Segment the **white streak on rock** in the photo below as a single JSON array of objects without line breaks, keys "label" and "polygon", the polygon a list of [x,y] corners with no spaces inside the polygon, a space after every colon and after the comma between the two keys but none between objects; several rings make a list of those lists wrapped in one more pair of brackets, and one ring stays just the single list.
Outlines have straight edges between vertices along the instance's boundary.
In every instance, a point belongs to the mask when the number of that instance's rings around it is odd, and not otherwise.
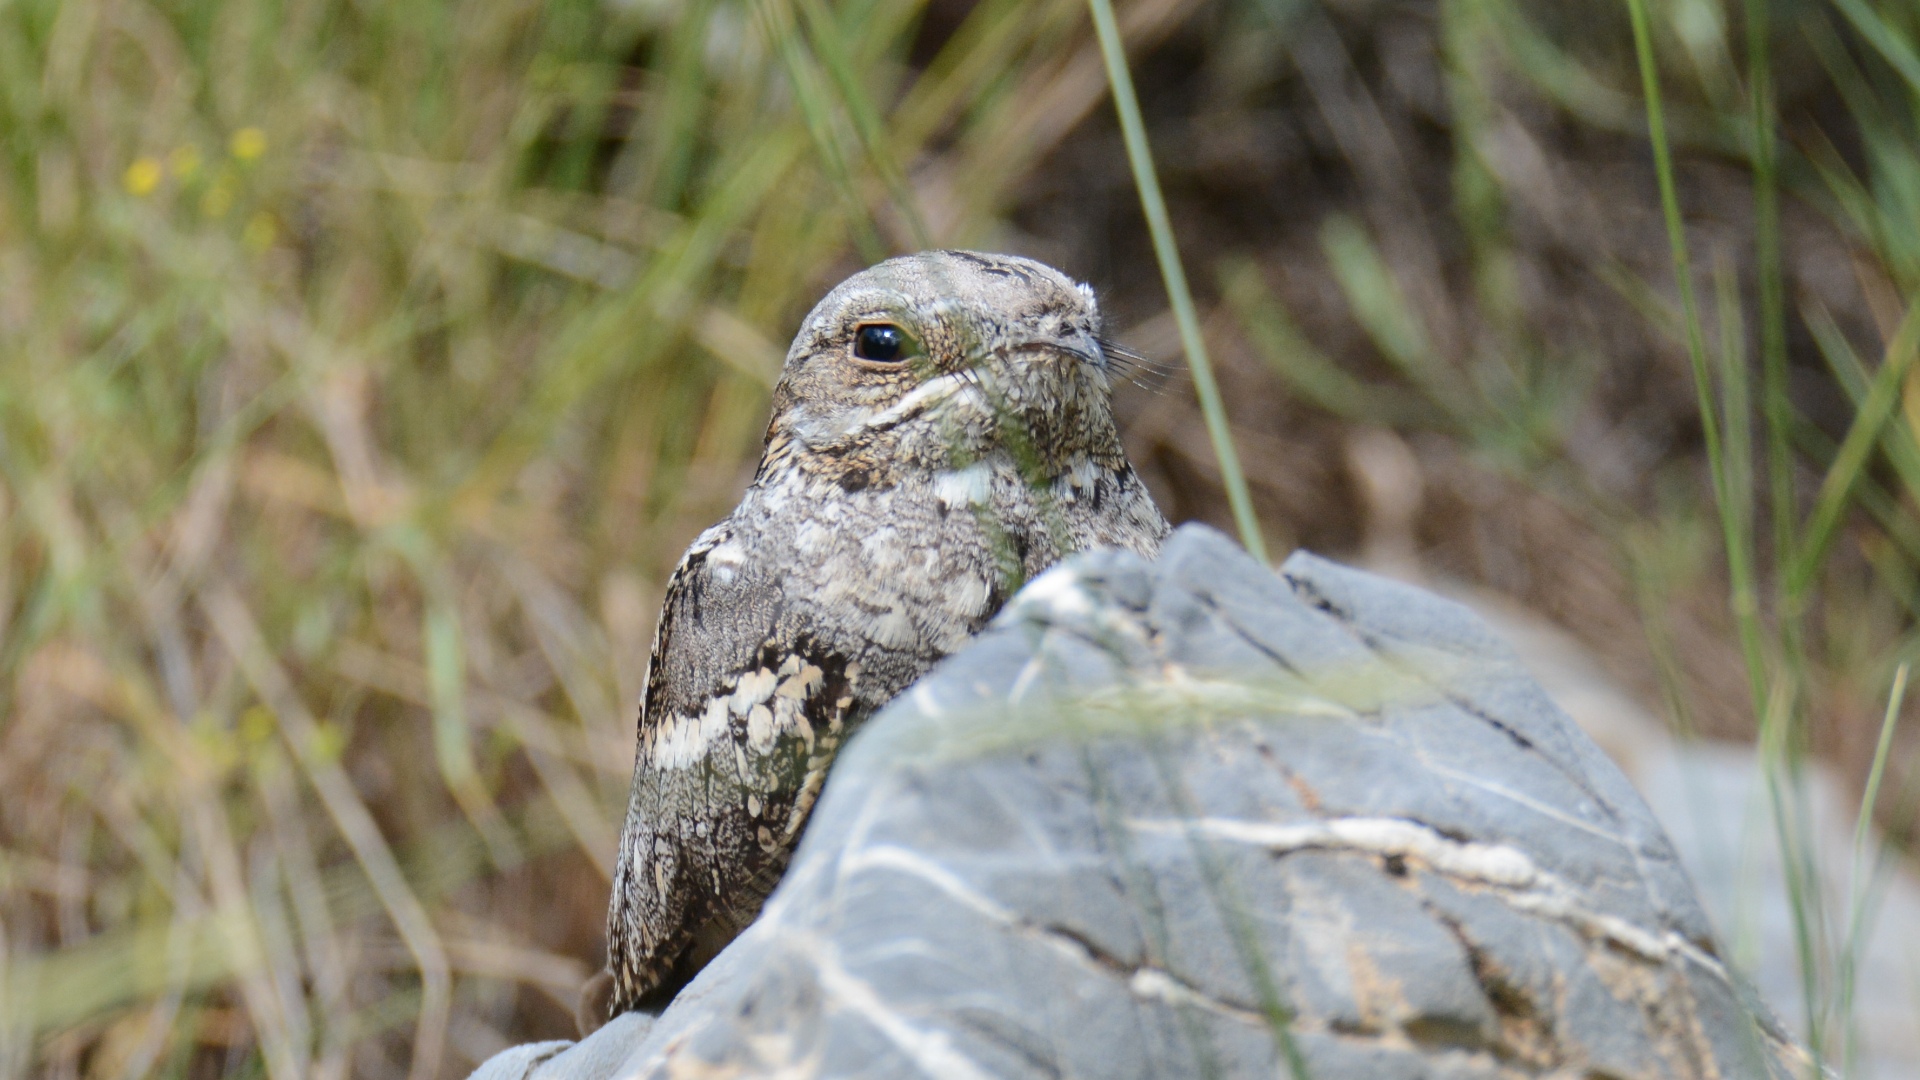
[{"label": "white streak on rock", "polygon": [[945,711],[928,687],[925,680],[914,684],[909,693],[909,698],[916,711],[929,718],[938,718],[944,715]]},{"label": "white streak on rock", "polygon": [[1495,894],[1510,906],[1569,926],[1591,940],[1603,940],[1651,962],[1664,963],[1681,954],[1725,982],[1731,982],[1722,963],[1677,932],[1648,930],[1615,915],[1590,911],[1578,902],[1579,892],[1553,874],[1538,867],[1525,853],[1509,846],[1454,840],[1418,822],[1394,818],[1344,818],[1301,824],[1282,824],[1215,818],[1177,819],[1132,819],[1128,825],[1137,831],[1166,834],[1191,832],[1227,842],[1249,844],[1280,853],[1307,850],[1341,851],[1416,859],[1440,873],[1456,879],[1480,882],[1502,890]]},{"label": "white streak on rock", "polygon": [[1475,775],[1435,763],[1429,766],[1434,773],[1510,800],[1563,824],[1616,844],[1631,847],[1623,838],[1506,786]]},{"label": "white streak on rock", "polygon": [[1015,921],[1013,913],[995,901],[979,892],[948,869],[907,848],[889,844],[859,848],[843,857],[842,871],[850,874],[875,869],[893,870],[924,880],[968,908],[996,922],[1011,923]]},{"label": "white streak on rock", "polygon": [[1127,982],[1128,990],[1135,996],[1143,999],[1163,1002],[1179,1008],[1199,1007],[1228,1016],[1240,1021],[1264,1026],[1266,1019],[1256,1012],[1227,1004],[1195,991],[1158,968],[1143,967],[1133,973]]},{"label": "white streak on rock", "polygon": [[846,970],[835,951],[825,942],[811,934],[792,940],[792,945],[812,962],[828,1005],[844,1009],[861,1017],[893,1044],[925,1075],[940,1080],[994,1080],[992,1074],[961,1052],[944,1031],[929,1031],[917,1026],[887,1004],[873,986]]},{"label": "white streak on rock", "polygon": [[1307,849],[1330,849],[1416,858],[1443,874],[1510,888],[1531,888],[1542,875],[1525,853],[1510,847],[1452,840],[1426,826],[1401,818],[1345,818],[1299,824],[1283,824],[1203,817],[1194,821],[1132,821],[1136,830],[1158,832],[1184,832],[1190,829],[1208,837],[1285,852]]}]

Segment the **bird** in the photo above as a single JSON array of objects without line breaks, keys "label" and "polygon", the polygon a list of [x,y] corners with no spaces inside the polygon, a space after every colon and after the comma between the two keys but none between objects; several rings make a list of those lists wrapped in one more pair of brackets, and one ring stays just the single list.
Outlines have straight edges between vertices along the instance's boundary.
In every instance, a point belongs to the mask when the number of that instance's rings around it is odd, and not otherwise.
[{"label": "bird", "polygon": [[695,539],[668,580],[640,708],[636,759],[608,912],[608,966],[594,1023],[633,1009],[660,1007],[755,917],[785,869],[840,746],[868,717],[983,627],[1020,586],[1069,553],[1104,547],[1155,556],[1169,526],[1125,454],[1112,412],[1112,383],[1137,356],[1105,340],[1095,291],[1052,267],[1024,257],[943,249],[891,258],[855,274],[827,293],[801,324],[774,387],[762,458],[735,511]]}]

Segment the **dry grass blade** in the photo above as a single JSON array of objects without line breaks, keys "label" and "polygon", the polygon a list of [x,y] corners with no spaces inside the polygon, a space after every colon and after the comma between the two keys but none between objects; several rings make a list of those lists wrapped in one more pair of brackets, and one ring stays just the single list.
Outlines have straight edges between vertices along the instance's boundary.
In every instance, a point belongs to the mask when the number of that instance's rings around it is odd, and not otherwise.
[{"label": "dry grass blade", "polygon": [[[618,832],[606,812],[605,800],[597,796],[575,768],[575,763],[622,781],[629,775],[623,765],[566,733],[554,718],[524,702],[501,693],[482,690],[473,695],[476,716],[513,736],[578,844],[604,878],[610,879]],[[418,665],[359,645],[342,649],[338,670],[342,677],[422,708],[430,704],[426,675]]]},{"label": "dry grass blade", "polygon": [[383,835],[343,769],[322,754],[320,725],[302,702],[268,648],[243,600],[229,586],[213,585],[204,592],[201,600],[217,633],[263,701],[271,708],[289,747],[365,872],[417,965],[422,983],[421,1005],[408,1075],[413,1080],[429,1080],[437,1074],[445,1043],[451,995],[451,971],[446,952],[423,906],[411,889]]}]

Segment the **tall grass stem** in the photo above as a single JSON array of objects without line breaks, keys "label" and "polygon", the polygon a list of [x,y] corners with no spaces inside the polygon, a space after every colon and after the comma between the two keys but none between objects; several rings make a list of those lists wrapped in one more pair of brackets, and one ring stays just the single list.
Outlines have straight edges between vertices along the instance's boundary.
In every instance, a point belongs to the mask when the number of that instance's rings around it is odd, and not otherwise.
[{"label": "tall grass stem", "polygon": [[1771,64],[1771,17],[1767,0],[1746,0],[1744,7],[1747,35],[1748,84],[1753,146],[1754,222],[1762,380],[1762,407],[1767,429],[1767,462],[1773,542],[1773,566],[1791,565],[1795,538],[1792,445],[1792,410],[1788,399],[1785,294],[1779,227],[1776,121],[1777,110]]},{"label": "tall grass stem", "polygon": [[[1851,853],[1847,937],[1840,961],[1837,1020],[1844,1025],[1851,1019],[1857,987],[1859,957],[1866,940],[1871,881],[1877,878],[1880,861],[1877,847],[1870,858],[1868,850],[1874,815],[1910,673],[1910,664],[1902,663],[1896,670],[1870,770],[1859,808]],[[1857,1076],[1858,1040],[1850,1025],[1842,1053],[1842,1076]]]},{"label": "tall grass stem", "polygon": [[[1806,1007],[1807,1033],[1816,1072],[1822,1068],[1821,1016],[1816,1005],[1819,969],[1815,945],[1818,904],[1818,877],[1811,872],[1805,836],[1804,798],[1793,763],[1797,748],[1792,729],[1799,701],[1797,664],[1769,665],[1761,622],[1753,557],[1749,461],[1738,462],[1738,491],[1728,460],[1729,450],[1693,283],[1691,261],[1680,205],[1646,0],[1626,0],[1642,84],[1645,113],[1663,214],[1682,310],[1685,337],[1728,567],[1731,606],[1748,678],[1750,697],[1759,717],[1760,764],[1773,808],[1774,827],[1779,841]],[[1749,402],[1744,364],[1727,363],[1722,372],[1728,402]],[[1749,440],[1741,436],[1732,452],[1746,453]],[[1744,433],[1747,422],[1743,411],[1736,426]]]},{"label": "tall grass stem", "polygon": [[1683,313],[1685,338],[1695,384],[1698,407],[1714,490],[1718,501],[1740,640],[1748,671],[1750,692],[1756,710],[1765,709],[1768,694],[1757,612],[1752,603],[1754,581],[1746,537],[1751,525],[1730,514],[1724,442],[1715,402],[1715,390],[1692,279],[1691,262],[1677,190],[1645,0],[1627,0],[1642,81],[1645,109],[1663,212]]},{"label": "tall grass stem", "polygon": [[1246,550],[1264,564],[1269,558],[1234,444],[1158,180],[1118,26],[1109,0],[1088,0],[1129,158],[1129,162],[1196,389],[1236,525]]}]

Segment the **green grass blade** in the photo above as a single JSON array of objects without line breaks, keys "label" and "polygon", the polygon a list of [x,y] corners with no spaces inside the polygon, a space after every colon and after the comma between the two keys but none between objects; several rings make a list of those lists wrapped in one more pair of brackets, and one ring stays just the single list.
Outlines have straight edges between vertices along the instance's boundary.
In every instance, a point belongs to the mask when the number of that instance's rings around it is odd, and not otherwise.
[{"label": "green grass blade", "polygon": [[[1731,604],[1747,673],[1750,697],[1760,716],[1761,761],[1770,794],[1776,835],[1780,842],[1806,1003],[1809,1040],[1816,1071],[1823,1056],[1816,994],[1818,970],[1813,941],[1817,903],[1817,879],[1809,873],[1803,832],[1794,828],[1805,816],[1791,812],[1802,804],[1782,788],[1783,768],[1794,760],[1793,719],[1799,701],[1795,665],[1768,665],[1757,607],[1751,542],[1752,524],[1744,482],[1737,492],[1729,475],[1729,453],[1692,282],[1691,263],[1666,125],[1646,0],[1627,0],[1666,232],[1680,296],[1688,351],[1728,565]],[[1727,389],[1744,407],[1746,392],[1742,386]]]},{"label": "green grass blade", "polygon": [[840,24],[821,0],[798,0],[798,5],[816,53],[837,90],[863,152],[886,188],[902,218],[916,247],[923,250],[933,246],[931,235],[914,195],[887,141],[879,112],[865,88],[855,74]]},{"label": "green grass blade", "polygon": [[797,132],[784,128],[769,132],[750,146],[741,147],[715,170],[721,179],[676,234],[663,244],[659,258],[626,293],[573,320],[566,333],[544,351],[540,359],[541,379],[484,456],[461,498],[477,499],[505,485],[552,436],[564,415],[620,366],[630,370],[647,366],[668,350],[684,321],[697,313],[689,302],[706,284],[732,231],[751,216],[804,153],[805,139]]},{"label": "green grass blade", "polygon": [[1259,355],[1292,392],[1302,400],[1333,415],[1360,423],[1424,424],[1430,426],[1442,422],[1442,418],[1422,409],[1396,386],[1373,385],[1359,379],[1326,356],[1308,340],[1264,282],[1258,265],[1248,258],[1224,259],[1219,272],[1221,293]]},{"label": "green grass blade", "polygon": [[1795,513],[1791,440],[1792,409],[1788,399],[1785,292],[1780,236],[1775,94],[1772,73],[1770,8],[1767,0],[1746,0],[1744,7],[1747,51],[1755,213],[1755,250],[1762,371],[1762,411],[1766,421],[1769,503],[1776,568],[1791,562],[1795,528]]},{"label": "green grass blade", "polygon": [[[1714,489],[1721,508],[1722,531],[1735,596],[1754,591],[1747,536],[1751,526],[1729,513],[1724,444],[1716,405],[1713,380],[1692,280],[1691,261],[1678,196],[1645,0],[1626,0],[1634,35],[1636,56],[1641,74],[1649,136],[1654,157],[1662,210],[1682,306],[1687,346]],[[1742,650],[1748,668],[1750,693],[1756,708],[1762,708],[1769,697],[1757,613],[1736,608]]]},{"label": "green grass blade", "polygon": [[1920,306],[1909,312],[1888,348],[1884,362],[1876,374],[1819,489],[1815,505],[1799,541],[1796,559],[1789,569],[1786,586],[1790,597],[1803,597],[1823,565],[1827,550],[1851,500],[1851,493],[1899,402],[1900,393],[1920,343]]},{"label": "green grass blade", "polygon": [[[1864,406],[1873,382],[1872,376],[1830,314],[1820,307],[1813,307],[1805,313],[1804,320],[1815,342],[1856,413]],[[1908,420],[1897,412],[1885,425],[1881,446],[1899,481],[1908,491],[1920,491],[1920,445]],[[1832,460],[1837,452],[1837,446],[1828,444],[1816,448],[1818,460]]]},{"label": "green grass blade", "polygon": [[657,45],[652,64],[659,72],[659,91],[633,129],[629,145],[614,168],[608,187],[614,192],[642,199],[667,211],[680,207],[692,176],[707,92],[704,50],[716,0],[689,0],[679,8],[672,26]]},{"label": "green grass blade", "polygon": [[1267,564],[1268,554],[1234,444],[1158,181],[1119,31],[1110,0],[1089,0],[1133,175],[1210,436],[1242,543],[1255,558]]},{"label": "green grass blade", "polygon": [[762,27],[778,53],[787,72],[794,97],[823,166],[844,200],[862,258],[871,263],[883,260],[889,252],[873,222],[840,143],[837,119],[828,103],[821,76],[804,47],[798,27],[794,25],[791,11],[775,0],[764,0],[756,6]]},{"label": "green grass blade", "polygon": [[1360,222],[1345,214],[1330,215],[1320,230],[1320,244],[1353,314],[1376,347],[1412,383],[1437,404],[1464,419],[1470,418],[1471,410],[1456,389],[1458,376],[1435,362],[1429,335],[1375,243]]},{"label": "green grass blade", "polygon": [[984,0],[973,7],[952,37],[909,88],[889,118],[899,155],[922,146],[961,110],[976,107],[988,95],[991,84],[1016,68],[1021,50],[1031,45],[1034,32],[1053,14],[1047,6],[1026,0]]},{"label": "green grass blade", "polygon": [[438,766],[451,794],[485,841],[496,866],[506,870],[524,861],[518,843],[514,840],[480,775],[470,734],[470,723],[465,701],[466,657],[458,616],[450,604],[442,602],[429,607],[424,617],[423,636],[433,718],[433,740]]},{"label": "green grass blade", "polygon": [[1227,932],[1248,981],[1254,986],[1264,1014],[1292,1080],[1311,1080],[1305,1059],[1292,1032],[1293,1012],[1285,1001],[1268,960],[1257,923],[1250,914],[1252,908],[1227,868],[1226,861],[1197,826],[1199,815],[1181,779],[1172,766],[1161,740],[1155,738],[1149,743],[1162,786],[1178,819],[1185,824],[1186,839],[1194,855],[1206,893]]},{"label": "green grass blade", "polygon": [[1854,880],[1859,881],[1859,860],[1864,856],[1886,764],[1891,752],[1893,738],[1908,681],[1909,665],[1903,662],[1897,669],[1863,795],[1856,825],[1853,850],[1855,855]]},{"label": "green grass blade", "polygon": [[1834,4],[1862,36],[1908,84],[1916,94],[1920,94],[1920,53],[1916,53],[1912,44],[1904,40],[1895,29],[1887,24],[1877,12],[1862,0],[1833,0]]},{"label": "green grass blade", "polygon": [[[1726,514],[1736,522],[1751,522],[1754,508],[1752,449],[1753,445],[1751,380],[1746,364],[1744,321],[1737,275],[1732,267],[1723,263],[1716,267],[1715,280],[1719,327],[1719,379],[1722,395],[1722,430],[1725,438],[1724,479]],[[1753,591],[1751,578],[1744,582],[1736,581],[1733,601],[1736,612],[1746,615],[1757,614],[1757,593]]]},{"label": "green grass blade", "polygon": [[1868,865],[1868,844],[1886,763],[1892,750],[1892,740],[1908,683],[1910,665],[1902,662],[1896,670],[1874,755],[1858,812],[1851,856],[1847,936],[1840,959],[1837,1018],[1846,1028],[1841,1075],[1857,1076],[1858,1033],[1852,1023],[1859,960],[1869,922],[1867,915],[1871,890],[1864,878],[1876,878],[1879,861],[1876,849],[1872,865]]}]

